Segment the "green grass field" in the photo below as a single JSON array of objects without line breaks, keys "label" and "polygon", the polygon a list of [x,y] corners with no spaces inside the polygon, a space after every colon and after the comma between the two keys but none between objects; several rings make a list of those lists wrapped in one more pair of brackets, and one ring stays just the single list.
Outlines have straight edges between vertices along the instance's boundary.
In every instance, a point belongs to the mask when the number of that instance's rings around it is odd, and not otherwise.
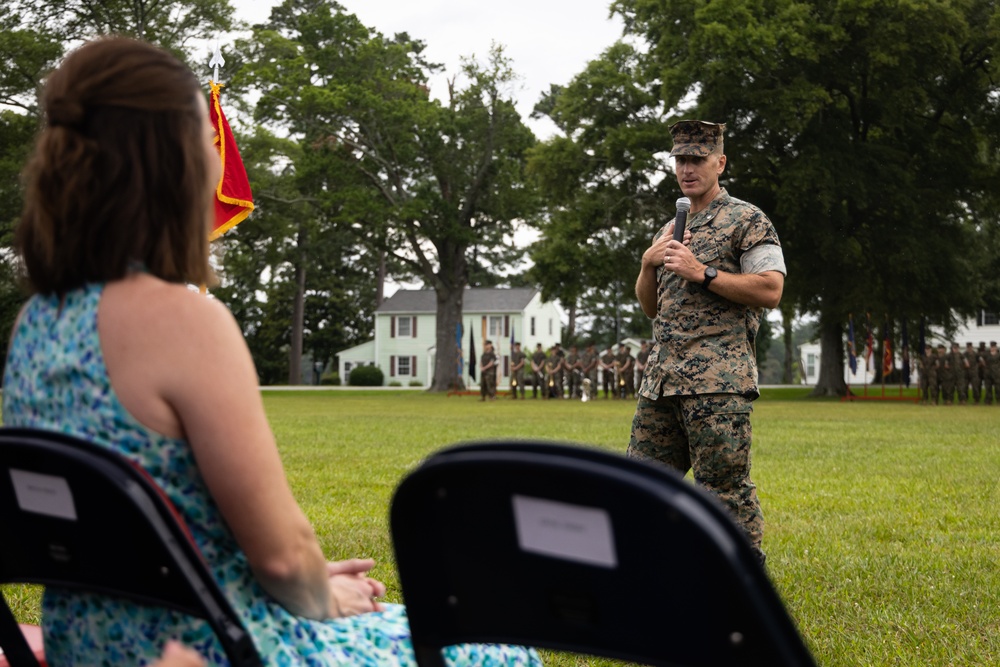
[{"label": "green grass field", "polygon": [[[771,576],[821,666],[897,666],[992,665],[1000,660],[1000,406],[923,407],[910,402],[842,402],[804,399],[801,389],[767,390],[754,409],[754,474],[766,516],[765,546]],[[447,397],[416,392],[266,392],[264,401],[293,487],[329,557],[372,556],[380,562],[374,574],[389,584],[388,599],[400,602],[387,526],[387,507],[397,481],[431,451],[454,442],[493,437],[522,437],[572,441],[623,453],[627,443],[633,404],[619,401],[499,401],[483,404],[475,397]],[[23,621],[38,621],[38,590],[12,587],[5,590]],[[609,664],[601,660],[546,654],[547,663],[559,665]]]}]

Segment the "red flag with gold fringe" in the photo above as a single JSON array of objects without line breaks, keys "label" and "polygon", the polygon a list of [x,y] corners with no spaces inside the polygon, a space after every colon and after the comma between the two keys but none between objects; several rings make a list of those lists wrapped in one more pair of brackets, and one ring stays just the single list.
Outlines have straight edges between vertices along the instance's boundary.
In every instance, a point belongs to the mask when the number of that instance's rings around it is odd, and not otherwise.
[{"label": "red flag with gold fringe", "polygon": [[222,174],[216,189],[215,212],[215,219],[209,240],[214,240],[246,218],[254,208],[249,180],[233,135],[220,104],[220,91],[222,85],[210,80],[211,94],[209,109],[212,124],[216,131],[216,140],[222,167]]}]

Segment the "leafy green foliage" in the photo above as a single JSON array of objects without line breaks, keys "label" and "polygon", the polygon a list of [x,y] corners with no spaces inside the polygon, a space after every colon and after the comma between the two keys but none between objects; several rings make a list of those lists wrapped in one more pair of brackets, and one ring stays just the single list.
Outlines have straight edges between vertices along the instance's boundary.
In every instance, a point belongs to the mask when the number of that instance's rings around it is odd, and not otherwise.
[{"label": "leafy green foliage", "polygon": [[325,0],[287,0],[273,10],[268,24],[255,27],[253,38],[242,44],[240,80],[262,93],[254,115],[259,121],[284,128],[303,151],[297,172],[309,185],[315,212],[355,240],[369,258],[386,258],[387,268],[395,278],[418,277],[439,293],[436,388],[448,388],[454,381],[455,365],[443,362],[456,356],[453,332],[459,316],[462,293],[472,277],[485,278],[487,266],[495,272],[518,256],[508,242],[515,220],[530,214],[536,199],[523,180],[524,152],[535,140],[518,115],[507,92],[515,77],[499,46],[492,50],[487,63],[465,61],[460,82],[453,78],[446,104],[429,97],[428,75],[439,68],[423,59],[424,45],[402,33],[390,39],[366,27],[336,3]]},{"label": "leafy green foliage", "polygon": [[[998,176],[997,147],[1000,111],[996,104],[996,61],[1000,23],[995,3],[978,0],[944,3],[847,2],[776,0],[763,4],[745,1],[663,3],[652,0],[618,0],[613,6],[626,20],[628,32],[649,46],[641,71],[674,117],[699,117],[727,122],[728,186],[733,194],[762,206],[777,224],[789,269],[786,294],[803,312],[819,313],[823,342],[837,349],[848,312],[883,312],[912,321],[922,314],[945,326],[985,305],[987,289],[994,285],[987,263],[997,256],[996,231],[1000,218],[995,182]],[[823,365],[820,385],[842,385],[842,367]]]},{"label": "leafy green foliage", "polygon": [[375,366],[366,365],[364,366],[359,366],[351,370],[348,380],[349,386],[382,386],[384,381],[384,375],[381,369]]}]

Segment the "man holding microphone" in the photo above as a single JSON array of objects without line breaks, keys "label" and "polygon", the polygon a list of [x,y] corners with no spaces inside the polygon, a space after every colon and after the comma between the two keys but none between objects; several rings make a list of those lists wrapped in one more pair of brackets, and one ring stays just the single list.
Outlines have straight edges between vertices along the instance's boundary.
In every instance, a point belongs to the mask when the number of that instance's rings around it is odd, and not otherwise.
[{"label": "man holding microphone", "polygon": [[746,532],[762,563],[766,559],[762,550],[763,516],[750,472],[752,401],[758,397],[755,340],[764,309],[779,306],[786,271],[778,236],[772,224],[759,208],[730,196],[718,183],[727,161],[723,149],[725,125],[694,120],[671,125],[677,182],[690,207],[681,241],[674,240],[674,221],[661,228],[643,255],[635,292],[645,314],[653,320],[654,341],[641,385],[627,453],[631,457],[656,460],[683,473],[693,468],[695,481],[718,496]]}]

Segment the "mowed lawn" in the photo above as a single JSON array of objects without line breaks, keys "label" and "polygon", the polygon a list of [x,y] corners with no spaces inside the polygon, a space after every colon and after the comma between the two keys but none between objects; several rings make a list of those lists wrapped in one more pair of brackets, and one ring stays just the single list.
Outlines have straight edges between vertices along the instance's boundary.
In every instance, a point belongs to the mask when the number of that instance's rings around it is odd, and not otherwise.
[{"label": "mowed lawn", "polygon": [[[913,403],[816,401],[804,399],[801,391],[766,391],[754,409],[754,474],[766,516],[765,546],[770,574],[821,666],[898,665],[1000,665],[1000,406],[918,406]],[[400,601],[387,525],[388,504],[397,481],[432,451],[454,442],[499,437],[537,438],[574,442],[624,453],[634,404],[620,401],[498,401],[484,404],[475,397],[448,397],[417,392],[264,392],[264,400],[294,492],[314,524],[328,557],[372,556],[380,562],[374,574],[388,583],[390,601]],[[5,592],[17,602],[21,620],[37,620],[37,595],[15,587]],[[545,654],[547,663],[559,665],[607,664],[611,661]]]}]

